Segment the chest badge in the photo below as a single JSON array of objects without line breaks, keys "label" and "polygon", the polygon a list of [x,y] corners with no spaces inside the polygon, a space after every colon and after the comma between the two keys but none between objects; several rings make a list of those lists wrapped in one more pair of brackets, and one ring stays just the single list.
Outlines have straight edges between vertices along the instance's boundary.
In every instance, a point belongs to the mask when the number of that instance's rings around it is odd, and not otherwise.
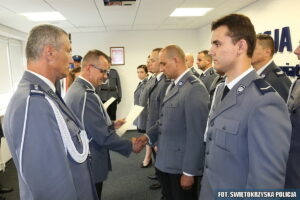
[{"label": "chest badge", "polygon": [[242,93],[244,91],[245,87],[245,86],[242,85],[238,87],[236,93],[238,95]]}]

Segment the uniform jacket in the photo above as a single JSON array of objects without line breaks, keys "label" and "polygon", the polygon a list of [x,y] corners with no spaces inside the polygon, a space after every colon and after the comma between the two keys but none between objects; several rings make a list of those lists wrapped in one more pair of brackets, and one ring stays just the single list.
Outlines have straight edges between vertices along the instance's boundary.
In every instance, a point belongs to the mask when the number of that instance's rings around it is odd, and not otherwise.
[{"label": "uniform jacket", "polygon": [[217,75],[213,82],[212,83],[209,91],[210,99],[210,104],[212,101],[212,99],[215,91],[218,84],[224,82],[225,80],[225,76]]},{"label": "uniform jacket", "polygon": [[[139,83],[135,91],[134,92],[134,105],[139,105],[140,102],[139,101],[140,95],[143,90],[145,87],[147,83],[148,79],[147,76],[145,79],[140,82]],[[138,125],[138,118],[132,123],[136,126]]]},{"label": "uniform jacket", "polygon": [[141,113],[138,118],[138,120],[137,127],[142,130],[146,130],[147,121],[148,111],[148,103],[150,90],[153,88],[156,82],[156,76],[152,76],[147,82],[146,85],[140,95],[139,101],[139,105],[144,107],[143,111]]},{"label": "uniform jacket", "polygon": [[145,79],[140,82],[139,83],[135,91],[134,92],[134,105],[139,105],[139,101],[140,95],[143,90],[145,87],[148,80],[146,77]]},{"label": "uniform jacket", "polygon": [[198,78],[200,78],[200,74],[196,71],[194,67],[191,67],[190,70],[193,74],[195,76]]},{"label": "uniform jacket", "polygon": [[166,79],[165,75],[162,75],[161,78],[150,91],[149,94],[148,107],[148,111],[147,122],[146,131],[150,129],[155,123],[159,118],[160,111],[161,109],[161,105],[163,101],[165,94],[167,88],[170,83],[170,79]]},{"label": "uniform jacket", "polygon": [[105,102],[106,101],[110,99],[111,97],[115,97],[117,99],[118,103],[121,101],[122,96],[122,92],[120,78],[118,73],[117,70],[113,69],[110,69],[108,77],[107,83],[97,87],[96,89],[96,93],[100,96],[101,100]]},{"label": "uniform jacket", "polygon": [[265,69],[261,74],[261,77],[273,87],[285,101],[287,101],[289,90],[289,89],[291,85],[291,81],[281,69],[273,62],[271,62]]},{"label": "uniform jacket", "polygon": [[280,189],[284,187],[285,172],[291,134],[291,125],[288,116],[288,111],[283,99],[279,97],[275,90],[267,83],[263,79],[259,79],[255,71],[253,70],[239,81],[228,93],[222,101],[221,100],[225,84],[223,83],[217,88],[215,99],[211,108],[208,121],[208,128],[206,134],[206,145],[205,166],[200,195],[200,199],[212,200],[215,191],[225,189]]},{"label": "uniform jacket", "polygon": [[107,115],[103,112],[103,108],[98,99],[92,86],[86,81],[81,78],[77,78],[68,90],[65,99],[67,105],[75,114],[78,118],[82,120],[82,114],[84,102],[85,95],[86,93],[86,100],[83,117],[83,123],[88,136],[91,140],[90,144],[90,148],[92,159],[92,172],[95,182],[102,182],[107,178],[108,172],[111,168],[111,163],[110,159],[109,150],[115,151],[123,155],[128,157],[132,150],[132,144],[130,141],[121,139],[115,132],[114,128],[108,125],[106,117]]},{"label": "uniform jacket", "polygon": [[188,71],[170,91],[165,96],[161,106],[162,106],[159,120],[155,125],[151,127],[147,134],[150,139],[151,144],[158,144],[158,149],[155,166],[162,172],[174,174],[181,174],[184,172],[197,176],[202,174],[204,151],[204,145],[203,138],[207,120],[209,99],[207,91],[202,83]]},{"label": "uniform jacket", "polygon": [[204,73],[200,75],[200,79],[204,84],[207,90],[208,91],[209,91],[212,83],[217,76],[217,75],[213,67],[210,68]]},{"label": "uniform jacket", "polygon": [[[65,105],[62,101],[45,82],[31,72],[25,71],[16,91],[11,99],[4,118],[4,132],[8,142],[18,174],[21,200],[51,200],[55,199],[72,200],[76,199],[80,200],[93,199],[98,199],[91,179],[91,175],[88,160],[80,164],[75,162],[66,152],[54,113],[49,103],[43,95],[45,95],[52,99],[59,108],[70,132],[74,145],[79,152],[82,152],[82,146],[77,134],[80,133],[81,125],[74,115]],[[26,99],[30,94],[32,84],[40,86],[41,95],[36,93],[31,96],[29,103],[26,128],[22,156],[23,173],[25,180],[20,176],[20,152],[23,126],[25,117]]]},{"label": "uniform jacket", "polygon": [[300,134],[300,79],[298,78],[291,88],[290,96],[288,100],[288,106],[290,113],[290,117],[292,125],[292,134],[291,143],[286,173],[286,180],[285,187],[288,188],[300,188]]}]

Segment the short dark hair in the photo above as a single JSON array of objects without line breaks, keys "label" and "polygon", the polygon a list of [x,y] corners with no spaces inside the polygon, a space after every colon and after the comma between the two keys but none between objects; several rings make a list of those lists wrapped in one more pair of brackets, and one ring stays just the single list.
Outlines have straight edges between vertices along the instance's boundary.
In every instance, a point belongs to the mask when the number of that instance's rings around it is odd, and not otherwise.
[{"label": "short dark hair", "polygon": [[212,57],[213,56],[209,55],[209,51],[207,50],[203,50],[199,52],[198,53],[198,54],[202,54],[201,53],[205,55],[205,57],[209,58],[211,63],[212,63]]},{"label": "short dark hair", "polygon": [[225,16],[213,22],[211,28],[212,31],[216,29],[221,26],[226,26],[228,29],[228,36],[231,37],[234,44],[240,40],[243,39],[247,42],[248,47],[247,52],[248,57],[252,57],[255,48],[256,42],[256,35],[254,27],[251,21],[247,16],[239,14],[232,14]]},{"label": "short dark hair", "polygon": [[98,61],[99,57],[101,56],[106,57],[104,58],[108,60],[108,56],[103,52],[99,50],[95,49],[93,50],[88,51],[86,55],[83,58],[82,65],[83,69],[88,63],[88,62],[93,61]]},{"label": "short dark hair", "polygon": [[138,69],[142,69],[140,68],[144,69],[144,70],[147,75],[148,71],[148,70],[146,65],[140,65],[136,68]]},{"label": "short dark hair", "polygon": [[273,38],[270,35],[266,34],[257,34],[256,38],[259,43],[265,48],[270,48],[271,50],[271,56],[273,56],[275,51],[275,46]]}]

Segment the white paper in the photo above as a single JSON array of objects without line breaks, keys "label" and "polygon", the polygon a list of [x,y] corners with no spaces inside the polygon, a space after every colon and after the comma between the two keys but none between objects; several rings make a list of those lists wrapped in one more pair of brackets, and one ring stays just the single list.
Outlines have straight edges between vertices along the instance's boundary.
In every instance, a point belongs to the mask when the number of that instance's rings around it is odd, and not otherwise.
[{"label": "white paper", "polygon": [[116,131],[119,136],[122,136],[128,129],[133,123],[133,122],[140,114],[144,108],[144,107],[136,105],[134,105],[134,106],[130,111],[127,117],[126,118],[126,122]]},{"label": "white paper", "polygon": [[107,108],[117,99],[115,97],[111,97],[110,99],[103,104],[105,110],[107,110]]}]

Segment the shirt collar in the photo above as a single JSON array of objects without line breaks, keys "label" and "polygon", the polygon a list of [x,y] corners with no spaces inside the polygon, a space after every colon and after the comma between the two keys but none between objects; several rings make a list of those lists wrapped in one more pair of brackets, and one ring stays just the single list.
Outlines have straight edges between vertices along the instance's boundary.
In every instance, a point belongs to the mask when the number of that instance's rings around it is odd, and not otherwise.
[{"label": "shirt collar", "polygon": [[256,71],[256,72],[260,77],[262,73],[273,60],[271,59],[268,63],[261,68]]},{"label": "shirt collar", "polygon": [[154,75],[155,74],[151,74],[148,76],[148,80],[150,80]]},{"label": "shirt collar", "polygon": [[252,71],[254,70],[252,66],[251,67],[236,78],[229,83],[226,82],[228,82],[228,78],[226,77],[225,81],[225,85],[231,90],[238,82]]},{"label": "shirt collar", "polygon": [[27,71],[38,77],[46,83],[50,88],[51,89],[55,92],[56,92],[56,89],[54,84],[48,79],[40,74],[39,74],[28,69],[25,71]]},{"label": "shirt collar", "polygon": [[190,68],[188,68],[178,77],[176,77],[178,78],[174,80],[174,84],[177,85],[177,84],[184,75],[189,72]]},{"label": "shirt collar", "polygon": [[85,81],[92,87],[93,91],[95,91],[95,88],[90,82],[80,75],[77,77],[80,78]]},{"label": "shirt collar", "polygon": [[161,78],[163,74],[163,72],[161,72],[157,74],[156,77],[156,78],[158,82]]},{"label": "shirt collar", "polygon": [[208,68],[204,71],[203,72],[204,75],[208,70],[210,70],[212,66]]}]

